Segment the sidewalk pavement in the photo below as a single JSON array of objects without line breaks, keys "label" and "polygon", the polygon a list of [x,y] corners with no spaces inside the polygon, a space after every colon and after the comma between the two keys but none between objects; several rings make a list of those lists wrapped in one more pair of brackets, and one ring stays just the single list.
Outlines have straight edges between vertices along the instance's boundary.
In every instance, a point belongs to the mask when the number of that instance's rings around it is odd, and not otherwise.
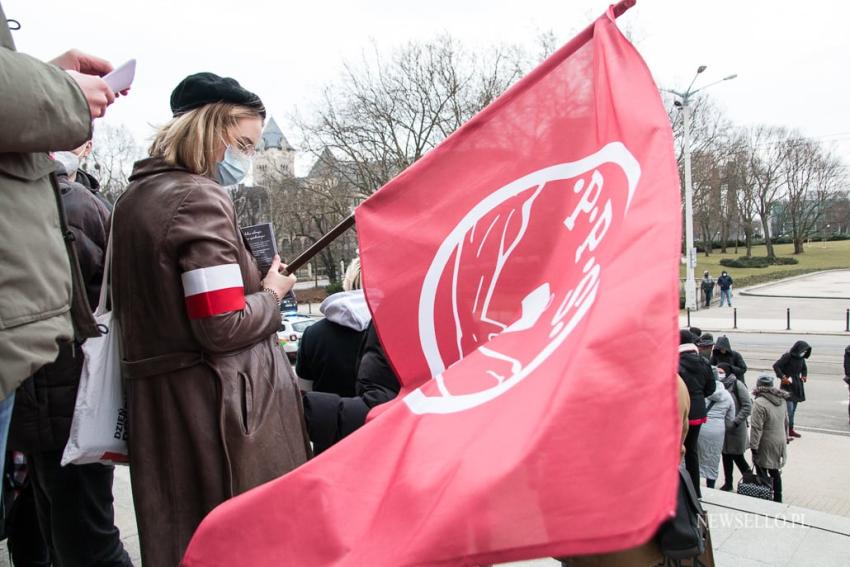
[{"label": "sidewalk pavement", "polygon": [[[789,447],[789,461],[783,472],[783,487],[785,503],[779,504],[703,487],[703,501],[708,514],[717,567],[796,566],[850,566],[850,493],[847,489],[850,476],[850,437],[804,431],[803,438],[794,441]],[[136,567],[141,565],[138,537],[129,480],[129,468],[121,466],[116,468],[114,488],[116,519],[124,544]],[[555,567],[560,564],[550,558],[512,563],[510,567]],[[0,546],[0,567],[10,566],[4,542]]]},{"label": "sidewalk pavement", "polygon": [[[709,515],[709,523],[716,567],[760,567],[809,566],[826,567],[850,565],[850,519],[814,511],[786,504],[780,504],[710,489],[703,489],[703,504]],[[550,558],[508,564],[512,567],[554,567],[560,564]]]},{"label": "sidewalk pavement", "polygon": [[[850,270],[834,270],[805,275],[733,291],[733,307],[720,307],[713,301],[711,307],[690,312],[690,325],[713,331],[764,332],[776,332],[848,335],[847,329],[850,304]],[[688,326],[688,313],[682,310],[679,319],[681,327]],[[790,330],[787,330],[790,312]]]}]

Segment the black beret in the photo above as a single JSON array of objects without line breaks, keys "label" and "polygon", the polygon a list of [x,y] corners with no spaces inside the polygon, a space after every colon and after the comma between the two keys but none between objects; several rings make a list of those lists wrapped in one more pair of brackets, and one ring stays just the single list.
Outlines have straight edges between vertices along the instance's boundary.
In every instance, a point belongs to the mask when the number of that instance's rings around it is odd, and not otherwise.
[{"label": "black beret", "polygon": [[257,110],[262,117],[266,117],[265,108],[260,98],[255,94],[243,88],[235,79],[226,77],[224,78],[210,72],[204,72],[191,75],[182,80],[171,94],[170,104],[174,117],[211,103],[222,102],[237,104]]},{"label": "black beret", "polygon": [[680,345],[685,344],[696,344],[697,340],[695,336],[687,329],[681,329],[680,332],[680,338],[679,343]]}]

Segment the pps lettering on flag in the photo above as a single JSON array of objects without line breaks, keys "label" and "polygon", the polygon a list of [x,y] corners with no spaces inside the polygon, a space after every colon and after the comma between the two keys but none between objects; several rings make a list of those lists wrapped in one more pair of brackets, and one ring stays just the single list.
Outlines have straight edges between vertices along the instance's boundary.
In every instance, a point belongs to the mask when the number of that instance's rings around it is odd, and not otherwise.
[{"label": "pps lettering on flag", "polygon": [[610,10],[441,144],[358,207],[356,216],[365,291],[380,338],[403,386],[399,399],[350,437],[292,473],[221,505],[199,526],[183,561],[187,567],[219,565],[480,565],[540,557],[607,552],[633,547],[647,541],[674,509],[680,441],[675,382],[680,228],[679,189],[670,125],[652,77],[639,54],[617,28]]}]

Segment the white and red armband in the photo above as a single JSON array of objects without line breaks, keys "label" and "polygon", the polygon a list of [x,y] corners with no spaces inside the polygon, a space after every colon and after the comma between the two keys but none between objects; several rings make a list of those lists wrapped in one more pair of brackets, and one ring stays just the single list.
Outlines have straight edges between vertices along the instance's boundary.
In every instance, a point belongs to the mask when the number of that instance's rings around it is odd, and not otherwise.
[{"label": "white and red armband", "polygon": [[224,313],[243,309],[245,305],[244,287],[240,266],[234,263],[204,268],[200,268],[185,272],[181,275],[187,312],[189,319],[200,319]]}]

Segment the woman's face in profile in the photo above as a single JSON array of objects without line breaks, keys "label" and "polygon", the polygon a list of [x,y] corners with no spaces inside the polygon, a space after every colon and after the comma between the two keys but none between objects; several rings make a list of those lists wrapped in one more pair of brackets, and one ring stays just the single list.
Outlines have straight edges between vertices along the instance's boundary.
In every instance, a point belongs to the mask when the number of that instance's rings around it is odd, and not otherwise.
[{"label": "woman's face in profile", "polygon": [[[234,140],[233,148],[246,155],[252,157],[261,138],[263,126],[263,120],[259,117],[252,117],[248,118],[241,118],[231,132],[232,138]],[[224,143],[222,143],[216,156],[217,161],[223,160],[226,147]]]}]

